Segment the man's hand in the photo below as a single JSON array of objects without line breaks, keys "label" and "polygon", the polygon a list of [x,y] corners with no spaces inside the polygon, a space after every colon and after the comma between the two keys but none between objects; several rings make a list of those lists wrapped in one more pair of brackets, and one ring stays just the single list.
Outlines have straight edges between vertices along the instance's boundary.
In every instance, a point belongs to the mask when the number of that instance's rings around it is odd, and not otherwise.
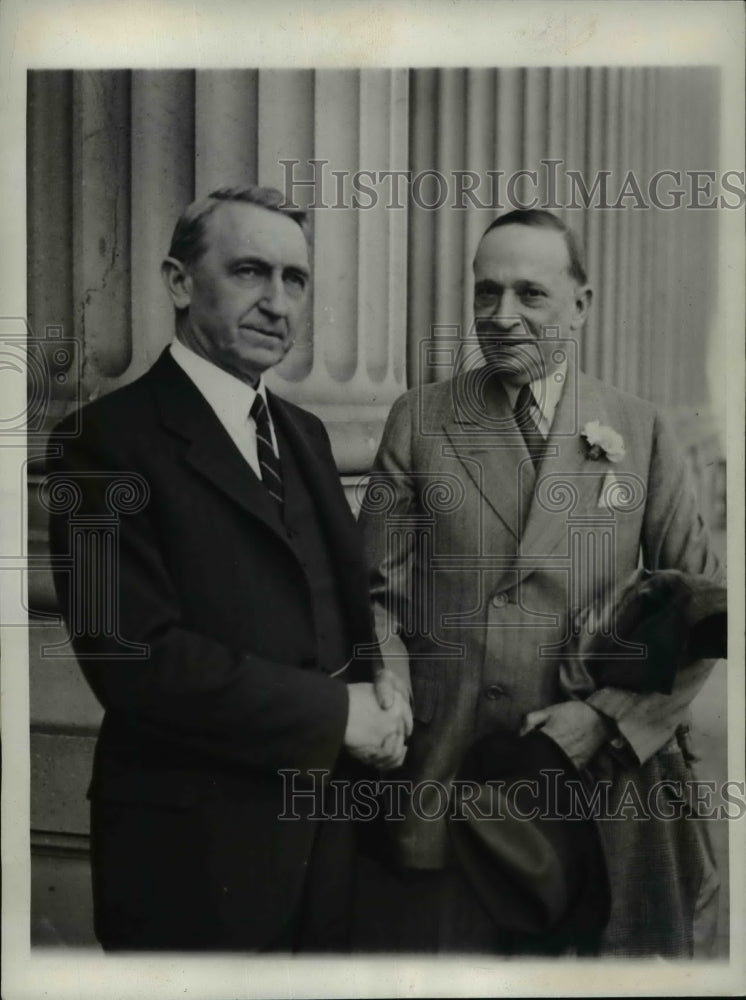
[{"label": "man's hand", "polygon": [[380,706],[373,684],[368,683],[348,684],[349,705],[347,726],[345,731],[344,744],[350,754],[363,762],[385,771],[400,767],[406,755],[405,737],[407,733],[406,718],[401,704],[403,700],[397,692],[394,696],[392,705],[386,709]]},{"label": "man's hand", "polygon": [[521,735],[538,728],[556,742],[579,770],[585,768],[595,754],[612,734],[602,715],[583,702],[574,700],[551,705],[544,709],[528,713],[521,731]]},{"label": "man's hand", "polygon": [[394,708],[402,715],[406,737],[410,736],[413,728],[413,720],[410,702],[410,693],[405,682],[391,669],[383,668],[377,674],[374,679],[374,686],[377,700],[381,708],[387,710]]},{"label": "man's hand", "polygon": [[412,734],[413,722],[409,690],[405,682],[392,670],[383,667],[374,678],[374,689],[378,703],[382,709],[399,714],[400,722],[396,737],[388,737],[383,746],[388,753],[383,765],[377,764],[382,770],[389,770],[402,765],[406,751],[406,739]]}]

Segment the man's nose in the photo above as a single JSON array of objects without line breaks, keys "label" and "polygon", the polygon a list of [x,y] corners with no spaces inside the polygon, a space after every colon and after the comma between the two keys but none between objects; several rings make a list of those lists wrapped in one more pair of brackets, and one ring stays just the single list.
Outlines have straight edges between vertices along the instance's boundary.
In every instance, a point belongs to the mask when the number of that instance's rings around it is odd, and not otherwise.
[{"label": "man's nose", "polygon": [[487,313],[486,318],[501,332],[507,333],[516,330],[523,330],[523,324],[520,314],[518,300],[511,290],[507,290],[496,298],[492,308]]},{"label": "man's nose", "polygon": [[289,300],[283,279],[281,274],[274,274],[267,277],[262,295],[259,304],[262,309],[273,316],[280,318],[287,315],[289,304]]}]

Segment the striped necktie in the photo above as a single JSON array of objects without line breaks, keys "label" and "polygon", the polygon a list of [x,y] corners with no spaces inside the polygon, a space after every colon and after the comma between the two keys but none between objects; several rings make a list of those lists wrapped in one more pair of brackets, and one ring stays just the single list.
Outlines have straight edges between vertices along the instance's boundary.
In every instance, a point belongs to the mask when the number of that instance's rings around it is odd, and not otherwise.
[{"label": "striped necktie", "polygon": [[256,425],[257,453],[262,476],[262,480],[267,490],[282,509],[284,494],[280,462],[273,447],[268,409],[262,396],[257,392],[250,413]]},{"label": "striped necktie", "polygon": [[531,412],[536,405],[533,393],[529,385],[525,384],[521,388],[517,398],[514,410],[514,418],[522,434],[535,468],[538,469],[545,450],[545,440]]}]

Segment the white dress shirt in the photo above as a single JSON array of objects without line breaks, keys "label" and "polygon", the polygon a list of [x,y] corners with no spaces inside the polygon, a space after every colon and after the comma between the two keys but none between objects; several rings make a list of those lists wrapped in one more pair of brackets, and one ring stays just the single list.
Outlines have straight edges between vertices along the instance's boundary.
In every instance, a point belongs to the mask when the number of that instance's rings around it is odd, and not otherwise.
[{"label": "white dress shirt", "polygon": [[[530,413],[544,438],[548,437],[558,403],[564,387],[566,377],[567,361],[561,367],[547,377],[534,380],[529,383],[536,404],[531,407]],[[512,409],[514,411],[521,386],[504,381],[503,386],[507,394]]]},{"label": "white dress shirt", "polygon": [[[209,361],[199,356],[175,338],[170,347],[172,357],[190,378],[209,404],[238,449],[258,477],[262,479],[257,449],[255,420],[249,415],[257,392],[267,405],[266,388],[261,376],[256,389]],[[270,415],[270,427],[274,452],[279,456],[277,441],[272,420]]]}]

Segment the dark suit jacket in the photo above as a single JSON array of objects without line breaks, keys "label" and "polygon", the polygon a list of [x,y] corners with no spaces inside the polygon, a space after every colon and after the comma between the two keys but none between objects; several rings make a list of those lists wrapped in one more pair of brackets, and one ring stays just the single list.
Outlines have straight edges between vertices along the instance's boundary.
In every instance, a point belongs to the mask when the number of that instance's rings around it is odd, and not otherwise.
[{"label": "dark suit jacket", "polygon": [[[53,556],[63,558],[55,573],[61,608],[72,625],[73,642],[87,680],[105,709],[92,777],[92,852],[97,933],[104,944],[132,947],[262,948],[277,938],[300,900],[317,824],[307,819],[278,821],[283,809],[283,782],[278,769],[336,768],[347,719],[346,681],[370,679],[371,663],[358,659],[337,679],[317,668],[318,651],[309,580],[265,490],[187,375],[166,352],[141,379],[83,408],[80,436],[69,440],[70,419],[52,436],[46,489],[52,511],[50,533]],[[349,656],[356,643],[370,643],[373,635],[364,566],[355,523],[343,494],[325,430],[318,418],[270,394],[270,407],[315,500],[337,574],[347,624]],[[75,544],[87,531],[99,539],[97,546]],[[61,480],[72,481],[72,505]],[[105,539],[119,535],[108,556]]]}]

